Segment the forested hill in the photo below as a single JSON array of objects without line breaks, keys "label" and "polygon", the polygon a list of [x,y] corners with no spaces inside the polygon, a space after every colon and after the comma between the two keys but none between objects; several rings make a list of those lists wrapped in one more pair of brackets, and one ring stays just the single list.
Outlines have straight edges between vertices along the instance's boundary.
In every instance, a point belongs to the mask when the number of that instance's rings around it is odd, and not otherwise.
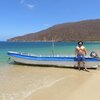
[{"label": "forested hill", "polygon": [[56,41],[76,41],[80,40],[87,41],[100,41],[100,19],[95,19],[97,20],[86,20],[78,22],[74,22],[68,23],[58,24],[51,27],[47,29],[34,33],[27,34],[23,36],[20,36],[9,39],[6,41],[53,41],[51,40]]}]

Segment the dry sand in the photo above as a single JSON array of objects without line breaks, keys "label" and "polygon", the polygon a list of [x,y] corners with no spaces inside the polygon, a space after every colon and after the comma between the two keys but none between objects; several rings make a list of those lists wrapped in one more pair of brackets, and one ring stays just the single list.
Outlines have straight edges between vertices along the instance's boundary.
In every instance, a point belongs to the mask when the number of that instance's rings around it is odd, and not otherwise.
[{"label": "dry sand", "polygon": [[45,67],[28,66],[16,65],[10,65],[10,67],[0,68],[0,100],[100,100],[100,70],[93,69],[89,69],[90,72],[87,72],[82,70],[80,71],[76,69],[64,68]]},{"label": "dry sand", "polygon": [[23,100],[100,100],[100,71],[98,70],[90,70],[90,72],[80,71],[72,69],[56,69],[56,70],[55,74],[56,73],[60,71],[59,75],[60,74],[62,74],[62,79],[57,81],[57,82],[54,83],[56,84],[53,84],[44,88],[42,88],[32,94],[25,99]]}]

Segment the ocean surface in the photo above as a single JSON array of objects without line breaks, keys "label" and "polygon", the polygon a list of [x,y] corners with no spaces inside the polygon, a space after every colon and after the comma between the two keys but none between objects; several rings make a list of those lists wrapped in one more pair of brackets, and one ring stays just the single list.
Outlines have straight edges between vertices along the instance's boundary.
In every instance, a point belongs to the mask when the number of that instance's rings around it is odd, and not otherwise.
[{"label": "ocean surface", "polygon": [[[51,86],[64,79],[65,75],[65,73],[69,73],[67,72],[69,71],[64,68],[60,69],[59,68],[34,66],[23,65],[19,65],[11,63],[9,64],[7,52],[10,51],[27,53],[39,55],[66,55],[74,55],[75,48],[77,44],[76,42],[53,42],[55,43],[49,42],[0,42],[0,100],[24,100],[29,96],[35,93],[40,90]],[[84,46],[85,46],[88,52],[88,56],[91,51],[95,51],[100,54],[100,42],[84,42]],[[70,81],[70,74],[67,75],[69,79]],[[72,72],[73,74],[73,69]]]}]

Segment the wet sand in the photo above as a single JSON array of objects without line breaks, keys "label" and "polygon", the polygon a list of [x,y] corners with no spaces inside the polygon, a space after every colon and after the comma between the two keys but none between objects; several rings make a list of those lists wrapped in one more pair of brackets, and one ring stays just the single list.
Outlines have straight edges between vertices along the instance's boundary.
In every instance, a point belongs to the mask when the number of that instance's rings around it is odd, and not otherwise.
[{"label": "wet sand", "polygon": [[90,72],[87,72],[82,70],[80,71],[76,69],[64,68],[45,67],[34,66],[16,65],[9,65],[9,67],[4,67],[0,68],[0,100],[100,100],[100,70],[93,69],[89,69]]}]

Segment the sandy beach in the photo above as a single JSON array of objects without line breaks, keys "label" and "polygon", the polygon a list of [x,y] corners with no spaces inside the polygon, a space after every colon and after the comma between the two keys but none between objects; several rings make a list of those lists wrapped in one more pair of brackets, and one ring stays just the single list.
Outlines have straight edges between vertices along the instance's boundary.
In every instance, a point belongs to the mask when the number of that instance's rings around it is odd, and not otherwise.
[{"label": "sandy beach", "polygon": [[93,69],[89,69],[90,72],[87,72],[82,70],[80,71],[76,69],[64,68],[45,67],[33,66],[12,65],[11,65],[10,66],[9,68],[0,68],[0,100],[100,100],[100,87],[99,89],[100,81],[100,70]]},{"label": "sandy beach", "polygon": [[99,89],[100,83],[100,71],[96,70],[90,70],[89,74],[88,72],[81,71],[70,69],[60,69],[60,73],[58,74],[63,74],[63,78],[62,79],[55,82],[55,84],[53,84],[47,87],[41,89],[37,91],[25,99],[26,100],[100,100],[100,87]]}]

